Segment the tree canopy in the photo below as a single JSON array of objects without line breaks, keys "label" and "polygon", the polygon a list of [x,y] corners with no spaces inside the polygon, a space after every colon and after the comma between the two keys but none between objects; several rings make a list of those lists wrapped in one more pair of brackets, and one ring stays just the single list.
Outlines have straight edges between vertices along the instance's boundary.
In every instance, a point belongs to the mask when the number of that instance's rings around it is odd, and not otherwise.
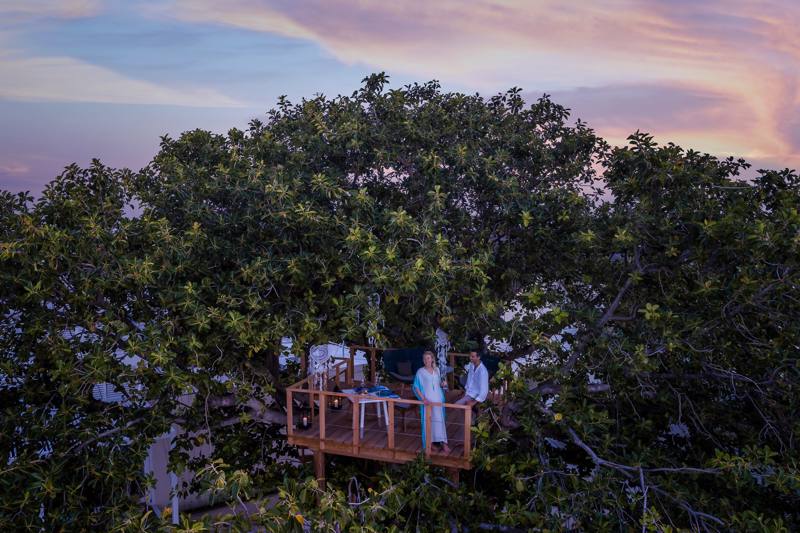
[{"label": "tree canopy", "polygon": [[[179,426],[170,467],[198,472],[191,491],[213,488],[222,500],[278,494],[274,506],[239,520],[244,529],[259,522],[271,530],[350,530],[502,528],[562,530],[790,530],[800,527],[798,462],[800,177],[790,170],[749,172],[748,163],[655,143],[651,136],[636,131],[625,147],[611,147],[547,96],[527,104],[517,88],[491,98],[445,92],[434,82],[389,90],[387,76],[377,73],[350,96],[279,102],[266,118],[224,135],[197,130],[162,140],[160,153],[140,172],[71,165],[39,197],[0,193],[0,404],[3,410],[0,447],[6,460],[0,479],[0,526],[41,530],[155,530],[165,525],[141,503],[150,480],[141,469],[151,440]],[[281,390],[298,375],[277,365],[283,337],[292,337],[298,350],[327,340],[374,341],[383,347],[430,341],[439,326],[461,347],[492,337],[514,346],[500,375],[512,385],[503,412],[487,411],[476,427],[475,470],[456,488],[423,463],[364,471],[339,458],[327,491],[322,493],[304,470],[274,460],[291,453],[280,430]],[[123,400],[105,404],[91,393],[98,384],[111,384]],[[344,494],[353,476],[362,483],[364,503],[353,507]],[[214,445],[210,457],[193,457],[188,452],[201,442]]]}]

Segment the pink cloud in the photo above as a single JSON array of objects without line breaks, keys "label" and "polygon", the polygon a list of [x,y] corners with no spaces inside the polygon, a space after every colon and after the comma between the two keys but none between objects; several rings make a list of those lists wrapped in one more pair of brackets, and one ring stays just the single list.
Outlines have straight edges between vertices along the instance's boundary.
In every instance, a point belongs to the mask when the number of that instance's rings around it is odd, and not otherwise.
[{"label": "pink cloud", "polygon": [[26,174],[31,171],[30,167],[24,164],[15,162],[4,163],[0,162],[0,174],[19,175]]},{"label": "pink cloud", "polygon": [[104,3],[100,0],[4,0],[0,6],[0,16],[7,21],[16,21],[34,18],[52,17],[63,18],[80,18],[95,15],[102,10]]},{"label": "pink cloud", "polygon": [[195,87],[172,88],[146,81],[134,79],[109,69],[68,57],[25,57],[0,51],[0,77],[5,81],[0,86],[0,98],[11,100],[38,102],[85,102],[169,105],[192,107],[242,107],[244,104],[213,90]]},{"label": "pink cloud", "polygon": [[[800,159],[797,129],[800,100],[797,83],[800,61],[800,4],[791,0],[754,3],[741,0],[675,1],[596,0],[592,2],[481,0],[410,1],[406,2],[322,0],[308,2],[237,0],[221,3],[211,0],[176,0],[171,14],[184,20],[228,25],[314,41],[341,61],[425,78],[435,78],[491,92],[515,85],[537,92],[564,92],[626,86],[661,88],[651,102],[651,115],[644,108],[633,114],[640,123],[622,121],[611,111],[600,119],[615,132],[632,131],[656,120],[661,130],[682,144],[699,143],[701,148],[796,164]],[[687,89],[696,92],[695,107],[689,113],[664,92],[674,90],[684,97]],[[614,108],[619,118],[626,116],[628,103],[622,100]]]}]

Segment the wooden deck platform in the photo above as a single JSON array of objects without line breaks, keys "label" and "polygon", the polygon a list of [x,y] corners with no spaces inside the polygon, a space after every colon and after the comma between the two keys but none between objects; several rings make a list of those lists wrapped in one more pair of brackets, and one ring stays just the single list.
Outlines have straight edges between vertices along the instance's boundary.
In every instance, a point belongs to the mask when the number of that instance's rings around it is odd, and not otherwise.
[{"label": "wooden deck platform", "polygon": [[[369,351],[369,380],[374,383],[376,376],[376,347],[350,345],[349,359],[340,359],[329,371],[323,390],[319,390],[319,376],[310,376],[287,388],[287,437],[290,444],[313,450],[315,471],[322,485],[325,479],[325,454],[355,457],[385,462],[403,463],[415,460],[421,454],[432,464],[448,468],[456,481],[460,469],[470,469],[473,441],[471,429],[473,416],[471,407],[453,403],[462,393],[453,391],[454,377],[452,373],[448,376],[451,391],[446,398],[446,403],[424,403],[415,399],[408,385],[389,385],[401,398],[379,398],[385,404],[388,423],[378,418],[374,396],[342,393],[333,391],[352,388],[355,380],[354,360],[357,348]],[[435,407],[444,407],[448,442],[451,449],[448,454],[435,448],[430,440],[430,410]],[[449,351],[448,356],[451,368],[456,366],[456,358],[467,358],[468,354]],[[425,410],[426,442],[422,440],[421,410]],[[361,410],[359,405],[366,402],[362,429]],[[308,427],[304,428],[301,421],[307,417]],[[306,363],[304,356],[302,368],[305,373]],[[502,396],[492,395],[495,401]],[[338,401],[339,409],[333,408]]]},{"label": "wooden deck platform", "polygon": [[326,412],[324,417],[317,413],[307,430],[297,426],[298,417],[294,416],[296,425],[289,436],[289,443],[330,454],[349,456],[387,462],[402,463],[414,460],[422,453],[432,464],[452,468],[467,469],[471,467],[469,456],[471,441],[465,450],[465,438],[470,432],[465,432],[465,408],[444,403],[446,425],[450,452],[446,454],[429,443],[427,452],[422,437],[419,402],[406,398],[386,402],[389,413],[389,424],[378,418],[376,404],[365,405],[364,429],[360,429],[360,407],[344,397],[340,400],[342,407],[338,410],[330,409],[331,400],[326,401]]}]

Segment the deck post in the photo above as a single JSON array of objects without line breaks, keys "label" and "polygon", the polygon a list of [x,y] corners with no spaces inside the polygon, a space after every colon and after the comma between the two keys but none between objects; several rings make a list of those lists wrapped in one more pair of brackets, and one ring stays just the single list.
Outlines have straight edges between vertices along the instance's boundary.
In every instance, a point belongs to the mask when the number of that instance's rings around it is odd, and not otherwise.
[{"label": "deck post", "polygon": [[293,404],[292,391],[291,387],[286,389],[287,401],[287,436],[290,437],[293,435]]},{"label": "deck post", "polygon": [[432,441],[431,428],[431,418],[432,410],[430,404],[425,403],[424,407],[425,427],[425,441],[424,445],[425,449],[425,456],[429,459],[431,452],[431,445]]},{"label": "deck post", "polygon": [[388,405],[388,418],[387,422],[388,430],[388,434],[387,441],[388,447],[392,452],[393,458],[395,454],[395,437],[394,406],[394,401],[392,400],[387,401]]},{"label": "deck post", "polygon": [[447,477],[453,482],[456,488],[458,487],[460,479],[460,469],[458,468],[449,467],[445,469],[447,473]]},{"label": "deck post", "polygon": [[360,403],[357,399],[352,405],[352,409],[353,413],[352,418],[352,441],[353,453],[356,454],[359,452],[360,443],[359,442],[360,435],[359,434],[359,411]]},{"label": "deck post", "polygon": [[326,401],[327,395],[323,392],[319,392],[319,421],[320,427],[319,431],[320,441],[320,450],[325,450],[326,426]]},{"label": "deck post", "polygon": [[355,346],[350,346],[350,357],[347,372],[347,386],[352,387],[354,379],[354,374],[356,349]]},{"label": "deck post", "polygon": [[376,381],[376,348],[372,347],[370,349],[370,381],[373,385]]},{"label": "deck post", "polygon": [[471,428],[472,408],[468,405],[464,412],[465,413],[464,418],[464,455],[465,459],[469,460],[471,452]]},{"label": "deck post", "polygon": [[455,390],[455,378],[454,380],[455,372],[455,353],[451,352],[448,353],[449,359],[448,363],[452,370],[448,375],[448,386],[451,391]]},{"label": "deck post", "polygon": [[326,486],[325,465],[325,453],[321,450],[315,450],[313,456],[315,476],[317,480],[320,490],[325,490]]}]

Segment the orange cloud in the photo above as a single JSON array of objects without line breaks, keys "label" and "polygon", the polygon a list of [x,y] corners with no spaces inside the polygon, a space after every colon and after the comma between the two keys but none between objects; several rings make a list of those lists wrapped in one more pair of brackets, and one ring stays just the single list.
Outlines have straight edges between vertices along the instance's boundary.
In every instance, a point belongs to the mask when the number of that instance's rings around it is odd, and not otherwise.
[{"label": "orange cloud", "polygon": [[[660,138],[724,155],[729,153],[800,166],[800,94],[798,87],[800,56],[800,4],[791,0],[754,3],[742,0],[674,1],[595,0],[591,2],[484,0],[405,1],[365,0],[350,3],[342,0],[294,1],[233,0],[223,3],[212,0],[175,0],[168,12],[186,21],[220,24],[314,41],[343,62],[478,88],[490,92],[516,85],[537,91],[599,90],[614,86],[690,87],[700,93],[715,95],[715,107],[698,116],[698,125],[687,127],[686,116],[663,117],[658,133]],[[626,128],[618,124],[610,131],[598,131],[614,137]],[[654,112],[663,116],[660,100],[651,101]],[[628,133],[641,126],[631,122]]]}]

